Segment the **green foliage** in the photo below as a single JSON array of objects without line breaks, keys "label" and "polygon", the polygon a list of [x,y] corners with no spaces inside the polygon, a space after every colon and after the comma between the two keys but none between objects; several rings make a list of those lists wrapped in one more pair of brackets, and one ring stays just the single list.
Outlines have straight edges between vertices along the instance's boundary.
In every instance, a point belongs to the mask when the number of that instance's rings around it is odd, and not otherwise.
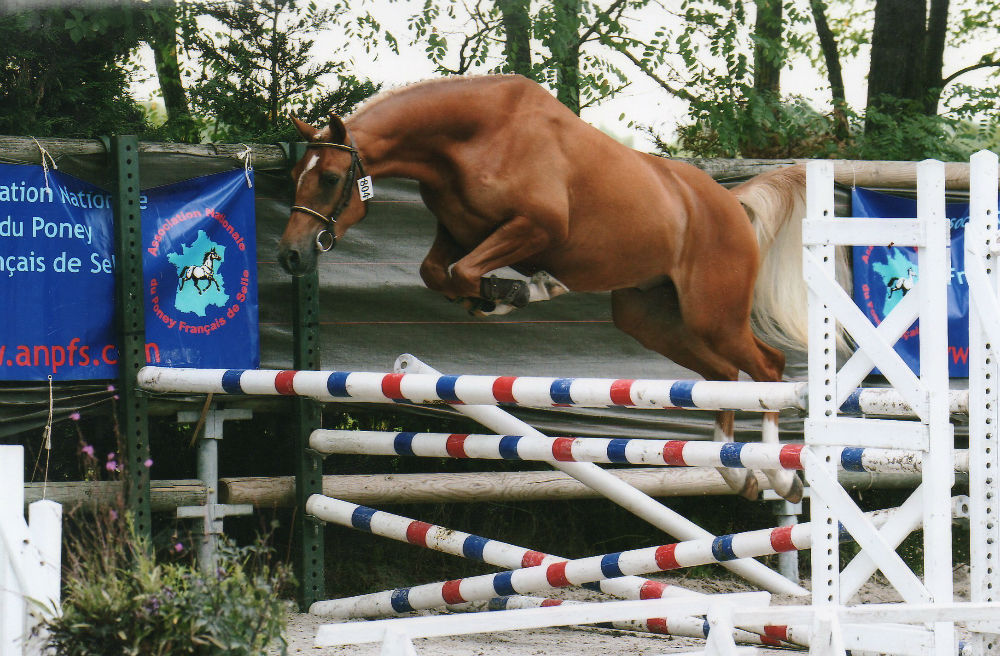
[{"label": "green foliage", "polygon": [[[584,0],[550,0],[533,3],[529,11],[531,41],[540,48],[531,59],[530,70],[524,70],[504,57],[505,38],[502,2],[462,5],[444,0],[393,0],[392,5],[414,5],[407,22],[412,44],[420,44],[438,73],[445,75],[462,75],[476,73],[504,73],[517,70],[558,93],[559,98],[576,110],[594,104],[617,93],[629,84],[627,74],[606,56],[611,40],[622,37],[627,31],[621,16],[627,11],[634,11],[648,4],[650,0],[616,0],[609,8]],[[367,50],[373,51],[382,45],[398,52],[398,38],[389,31],[371,10],[344,25],[347,36],[364,40]],[[580,107],[572,107],[578,97]]]},{"label": "green foliage", "polygon": [[50,621],[46,627],[54,653],[60,656],[113,656],[185,654],[204,656],[218,654],[255,656],[277,641],[284,647],[282,636],[285,608],[276,593],[290,580],[284,567],[267,564],[267,551],[260,545],[239,549],[226,544],[221,550],[215,571],[203,572],[179,560],[158,564],[148,543],[134,532],[130,523],[101,515],[96,522],[82,528],[83,536],[71,541],[67,554],[68,569],[64,577],[63,616]]},{"label": "green foliage", "polygon": [[[343,74],[346,65],[336,62],[312,63],[314,41],[310,36],[332,23],[343,8],[340,4],[322,10],[313,2],[304,3],[299,0],[255,0],[251,2],[215,2],[204,5],[203,11],[220,26],[211,34],[204,32],[194,35],[191,44],[199,53],[202,68],[189,91],[194,109],[212,119],[208,137],[213,140],[239,141],[244,140],[271,141],[295,139],[297,135],[287,118],[290,113],[305,114],[319,105],[336,106],[341,110],[377,87]],[[340,90],[323,93],[323,78],[339,73]]]},{"label": "green foliage", "polygon": [[141,133],[146,127],[141,109],[129,94],[130,73],[127,60],[141,37],[134,13],[128,8],[116,7],[105,9],[57,9],[0,15],[0,108],[0,133],[85,138],[117,133]]},{"label": "green foliage", "polygon": [[978,148],[954,139],[958,122],[942,116],[928,116],[891,99],[885,99],[879,109],[869,107],[867,111],[868,130],[857,136],[853,145],[845,152],[848,156],[858,159],[891,160],[917,160],[932,158],[948,161],[963,161]]},{"label": "green foliage", "polygon": [[681,125],[678,131],[681,150],[703,157],[799,158],[832,156],[846,146],[836,138],[833,118],[815,111],[804,99],[796,97],[784,100],[767,93],[760,93],[749,87],[742,87],[743,96],[734,102],[697,101],[691,104],[691,123]]}]

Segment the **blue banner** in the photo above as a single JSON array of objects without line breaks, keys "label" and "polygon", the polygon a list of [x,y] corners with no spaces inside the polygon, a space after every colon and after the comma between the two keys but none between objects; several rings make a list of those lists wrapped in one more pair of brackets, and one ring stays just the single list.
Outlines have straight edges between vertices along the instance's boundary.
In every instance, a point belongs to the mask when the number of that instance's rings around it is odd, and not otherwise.
[{"label": "blue banner", "polygon": [[[118,357],[115,332],[115,261],[111,194],[106,191],[55,170],[46,172],[38,166],[0,164],[0,298],[5,316],[0,325],[0,380],[76,380],[116,378]],[[161,365],[248,368],[259,366],[253,192],[241,170],[191,180],[147,191],[140,197],[145,242],[147,361]]]},{"label": "blue banner", "polygon": [[[853,248],[854,300],[874,324],[878,325],[912,287],[919,278],[916,249],[908,247],[867,246]],[[951,277],[948,294],[948,350],[949,372],[951,377],[968,377],[968,321],[969,309],[968,288],[964,267],[964,230],[969,218],[969,203],[955,203],[946,205],[946,214],[951,223]],[[887,218],[908,218],[917,216],[917,200],[856,188],[852,192],[852,215],[858,217]],[[895,349],[914,372],[919,373],[919,326],[916,322],[895,345]]]},{"label": "blue banner", "polygon": [[117,352],[113,330],[114,304],[114,243],[111,214],[111,196],[103,190],[57,171],[44,172],[42,167],[0,164],[0,297],[4,318],[0,325],[0,380],[43,380],[51,374],[55,380],[113,378],[116,374]]},{"label": "blue banner", "polygon": [[[147,342],[156,345],[156,362],[164,366],[192,366],[208,368],[255,368],[259,366],[259,340],[257,302],[254,195],[244,171],[236,170],[192,179],[167,186],[147,190],[148,207],[142,214]],[[154,353],[146,356],[152,362]]]}]

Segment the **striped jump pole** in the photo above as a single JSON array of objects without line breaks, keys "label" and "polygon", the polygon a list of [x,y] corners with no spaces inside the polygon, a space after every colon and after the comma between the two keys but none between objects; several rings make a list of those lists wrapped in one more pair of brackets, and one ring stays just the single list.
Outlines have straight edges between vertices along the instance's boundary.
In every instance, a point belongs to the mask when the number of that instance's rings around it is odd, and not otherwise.
[{"label": "striped jump pole", "polygon": [[[436,608],[444,605],[487,600],[493,597],[532,593],[553,588],[584,584],[616,577],[649,573],[776,554],[781,552],[808,549],[811,545],[811,525],[806,523],[790,526],[682,542],[535,566],[509,571],[380,592],[340,599],[315,602],[308,611],[313,614],[337,617],[375,616]],[[896,509],[868,512],[869,519],[878,527],[887,522]],[[842,529],[839,536],[843,542],[849,540],[850,536]]]},{"label": "striped jump pole", "polygon": [[[304,396],[327,402],[354,402],[487,405],[508,404],[526,407],[624,407],[644,409],[676,409],[774,411],[788,408],[802,410],[806,407],[807,384],[799,382],[762,383],[738,381],[612,379],[382,373],[364,372],[172,368],[148,366],[140,370],[137,380],[140,387],[152,392]],[[894,389],[860,388],[843,405],[845,413],[909,417],[915,416]],[[956,390],[951,392],[952,413],[968,413],[968,391]]]},{"label": "striped jump pole", "polygon": [[[403,542],[509,569],[564,562],[568,559],[401,516],[361,505],[321,495],[313,495],[307,500],[306,513],[321,520]],[[645,599],[703,595],[685,588],[636,576],[623,576],[595,582],[584,587],[627,599]],[[688,637],[702,637],[702,620],[692,617],[672,617],[668,618],[652,618],[620,627]],[[761,636],[787,635],[780,640],[788,641],[786,626],[761,627],[758,632],[744,631],[750,644],[776,644],[774,640],[760,643]],[[485,609],[484,604],[477,604],[474,609]],[[537,607],[545,604],[536,604],[516,607]],[[650,627],[643,630],[640,625]]]},{"label": "striped jump pole", "polygon": [[[330,430],[315,430],[310,437],[310,447],[323,454],[346,454],[518,460],[553,462],[625,463],[643,465],[803,470],[801,455],[803,444],[779,444],[638,439],[634,438],[584,438],[532,436]],[[889,473],[918,473],[922,472],[923,454],[919,451],[875,448],[842,447],[836,455],[840,468],[852,472]],[[956,455],[956,471],[968,472],[968,451]]]},{"label": "striped jump pole", "polygon": [[[499,377],[473,376],[468,378],[489,380],[489,395],[481,405],[468,405],[455,395],[445,394],[449,401],[442,401],[436,390],[438,381],[445,381],[447,389],[459,389],[458,381],[466,376],[444,376],[412,355],[407,354],[397,359],[396,368],[401,371],[408,368],[412,373],[375,374],[332,372],[180,369],[145,367],[137,375],[138,384],[146,390],[164,392],[304,395],[327,401],[368,401],[411,400],[454,403],[457,410],[495,431],[516,434],[542,435],[529,425],[496,407],[497,399],[491,390]],[[705,539],[712,537],[710,533],[612,474],[591,463],[556,462],[553,466],[675,538],[682,540]],[[758,562],[747,559],[727,562],[723,566],[766,590],[777,593],[806,596],[808,591]],[[422,393],[413,395],[405,381],[418,381]],[[598,405],[614,405],[610,396],[611,380],[607,386],[607,401]],[[628,389],[631,394],[639,388],[631,384],[619,386]],[[802,388],[793,385],[797,399]]]},{"label": "striped jump pole", "polygon": [[[320,495],[311,495],[306,504],[306,513],[324,521],[442,552],[475,560],[506,569],[513,569],[564,562],[568,559],[495,540],[435,525],[353,503]],[[677,586],[634,576],[624,576],[586,584],[587,588],[628,599],[647,599],[680,596],[701,596],[700,594]]]},{"label": "striped jump pole", "polygon": [[307,396],[322,401],[435,404],[433,403],[482,405],[511,404],[526,407],[629,407],[654,409],[677,408],[716,410],[774,411],[789,408],[805,410],[806,383],[773,383],[739,382],[532,377],[319,371],[240,370],[145,367],[138,374],[139,386],[149,391],[168,392]]},{"label": "striped jump pole", "polygon": [[[713,535],[698,525],[623,481],[614,474],[592,463],[558,462],[550,463],[555,468],[577,480],[613,502],[678,540],[711,539]],[[802,596],[809,595],[808,591],[759,562],[749,558],[725,562],[723,566],[769,592]],[[488,405],[456,405],[456,410],[492,430],[501,433],[544,437],[542,433],[500,408]],[[411,354],[405,354],[396,359],[394,371],[436,375],[440,373]]]},{"label": "striped jump pole", "polygon": [[[704,639],[708,637],[710,630],[709,623],[706,618],[691,616],[672,616],[667,618],[651,618],[644,620],[628,620],[603,623],[596,625],[605,628]],[[461,612],[497,611],[582,604],[578,601],[521,595],[496,597],[484,602],[471,602],[464,604],[448,606],[449,610]],[[759,634],[736,627],[733,639],[739,644],[775,647],[809,647],[808,632],[796,631],[788,627],[767,625]],[[803,642],[794,641],[794,637]]]}]

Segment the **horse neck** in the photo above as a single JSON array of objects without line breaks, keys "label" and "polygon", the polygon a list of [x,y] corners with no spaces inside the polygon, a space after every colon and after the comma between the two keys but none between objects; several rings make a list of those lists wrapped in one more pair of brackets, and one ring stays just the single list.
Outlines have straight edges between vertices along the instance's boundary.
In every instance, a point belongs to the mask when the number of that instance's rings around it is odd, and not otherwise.
[{"label": "horse neck", "polygon": [[214,261],[212,257],[206,256],[202,266],[202,268],[210,271],[214,271]]},{"label": "horse neck", "polygon": [[411,179],[430,184],[438,183],[448,175],[447,164],[451,159],[449,152],[456,143],[465,141],[482,127],[484,120],[481,114],[468,111],[467,94],[437,94],[432,103],[420,94],[401,93],[381,101],[374,107],[351,118],[346,124],[361,153],[366,171],[375,178],[394,177]]}]

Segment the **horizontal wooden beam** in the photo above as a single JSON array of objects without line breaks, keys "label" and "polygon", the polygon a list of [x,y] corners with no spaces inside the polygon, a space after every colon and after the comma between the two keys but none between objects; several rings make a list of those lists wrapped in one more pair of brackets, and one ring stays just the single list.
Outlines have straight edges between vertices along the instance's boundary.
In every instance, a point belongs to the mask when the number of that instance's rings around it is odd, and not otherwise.
[{"label": "horizontal wooden beam", "polygon": [[[553,471],[523,472],[437,473],[419,474],[330,475],[323,476],[323,495],[364,505],[400,503],[505,502],[602,498],[599,494],[564,473]],[[647,468],[608,469],[642,492],[654,497],[707,496],[732,495],[732,491],[714,468]],[[252,504],[260,508],[292,506],[294,501],[294,477],[228,477],[220,480],[220,501],[231,504]],[[859,474],[841,472],[840,479],[850,489],[895,488],[911,489],[920,484],[920,475],[894,474]],[[765,477],[756,473],[760,490],[771,489]]]},{"label": "horizontal wooden beam", "polygon": [[[916,162],[898,161],[835,160],[835,181],[841,185],[894,189],[916,190]],[[706,171],[715,179],[750,177],[776,167],[808,163],[808,159],[767,160],[759,159],[685,158],[676,158]],[[969,167],[968,162],[945,163],[945,183],[947,189],[966,191],[969,187]]]},{"label": "horizontal wooden beam", "polygon": [[[343,475],[324,475],[323,493],[328,496],[361,504],[475,502],[486,501],[534,501],[597,498],[601,496],[561,472],[515,472]],[[658,497],[729,495],[733,493],[713,468],[657,468],[647,467],[609,470],[646,493]],[[122,491],[121,484],[114,481],[74,481],[46,483],[34,483],[25,484],[25,506],[44,497],[71,508],[79,506],[91,510],[116,504]],[[233,477],[220,479],[220,503],[253,504],[259,508],[290,507],[294,504],[294,477]],[[151,509],[155,512],[174,512],[177,507],[205,505],[206,487],[197,479],[151,480]],[[913,488],[920,483],[920,475],[841,472],[839,478],[848,489]],[[769,489],[766,478],[757,474],[760,489]],[[967,485],[967,475],[959,474],[956,481],[959,486]]]},{"label": "horizontal wooden beam", "polygon": [[[894,189],[916,189],[916,162],[890,161],[835,160],[835,179],[839,184]],[[776,167],[806,163],[807,159],[783,159],[775,160],[753,159],[693,158],[675,158],[703,169],[716,179],[749,177]],[[238,155],[245,150],[245,144],[191,144],[156,142],[139,142],[139,154],[174,154],[229,158],[239,163]],[[37,142],[54,157],[107,154],[107,150],[103,142],[97,139],[38,138]],[[40,163],[40,151],[34,140],[29,137],[0,135],[0,158],[30,163]],[[291,165],[283,148],[274,144],[246,144],[252,149],[254,165],[259,168],[280,168]],[[965,191],[969,185],[969,164],[960,162],[945,164],[946,188]]]},{"label": "horizontal wooden beam", "polygon": [[[286,152],[280,146],[273,144],[192,144],[139,141],[140,157],[145,154],[171,154],[232,159],[236,163],[243,164],[238,155],[245,151],[248,145],[252,150],[254,166],[258,168],[281,168],[290,165]],[[109,152],[104,143],[98,139],[37,138],[37,142],[58,161],[60,157],[101,155]],[[41,160],[41,153],[34,139],[27,137],[0,135],[0,159],[16,160],[21,162],[39,164]]]},{"label": "horizontal wooden beam", "polygon": [[[120,501],[124,492],[122,483],[114,481],[71,481],[73,482],[25,483],[25,506],[35,501],[45,498],[62,504],[70,508],[80,506],[91,510],[112,505]],[[177,507],[203,505],[206,501],[206,487],[200,480],[192,479],[151,481],[151,510],[155,512],[173,512]]]}]

